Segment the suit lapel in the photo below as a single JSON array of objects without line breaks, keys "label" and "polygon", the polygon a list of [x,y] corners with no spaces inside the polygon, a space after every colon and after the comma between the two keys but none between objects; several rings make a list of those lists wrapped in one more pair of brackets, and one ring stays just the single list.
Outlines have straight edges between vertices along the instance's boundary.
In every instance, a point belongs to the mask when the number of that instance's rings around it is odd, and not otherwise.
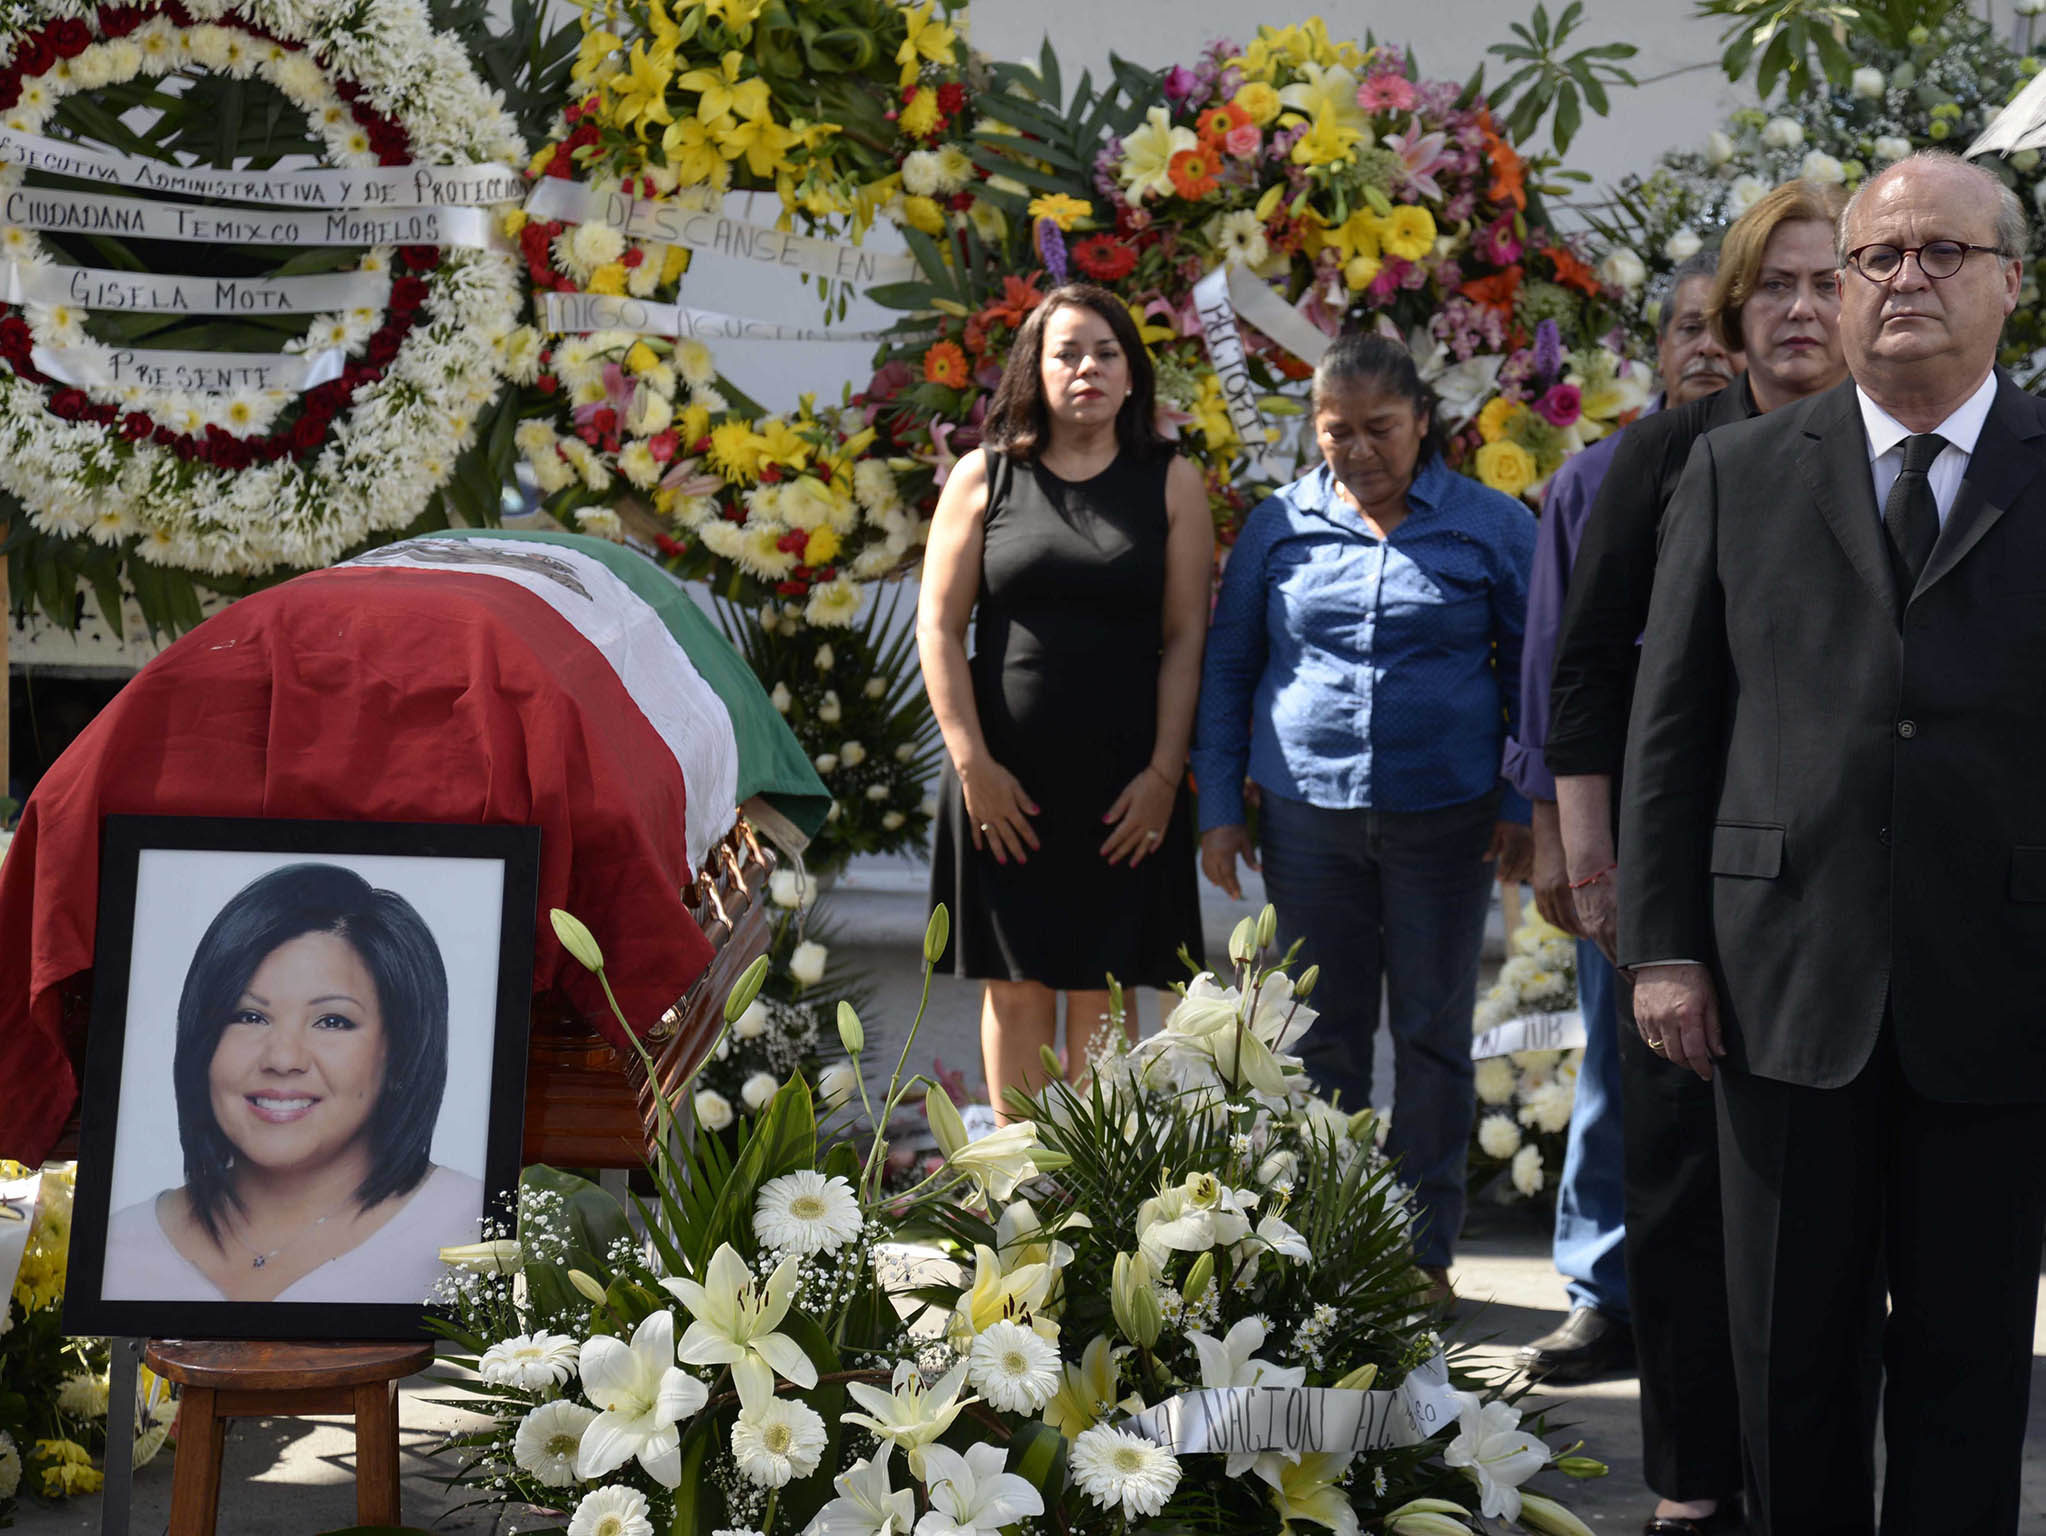
[{"label": "suit lapel", "polygon": [[2025,446],[2046,435],[2037,403],[1999,370],[1998,390],[1941,533],[1913,596],[1950,573],[2005,512],[2038,473],[2040,454],[2037,446]]},{"label": "suit lapel", "polygon": [[1803,429],[1811,450],[1799,457],[1798,466],[1820,512],[1852,564],[1875,595],[1894,626],[1899,618],[1895,585],[1879,512],[1875,505],[1867,445],[1854,385],[1848,380],[1809,403]]}]

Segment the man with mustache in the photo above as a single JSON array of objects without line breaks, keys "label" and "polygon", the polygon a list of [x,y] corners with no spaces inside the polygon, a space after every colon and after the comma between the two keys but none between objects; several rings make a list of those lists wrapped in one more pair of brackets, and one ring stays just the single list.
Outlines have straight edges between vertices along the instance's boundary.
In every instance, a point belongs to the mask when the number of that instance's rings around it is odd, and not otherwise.
[{"label": "man with mustache", "polygon": [[[1716,1087],[1726,1220],[1727,1270],[1752,1530],[1769,1534],[2017,1531],[2042,1234],[2046,1234],[2046,1038],[2037,1015],[2046,975],[2046,690],[2039,685],[2046,643],[2046,408],[1995,366],[2003,328],[2024,280],[2024,207],[1997,177],[1952,155],[1923,152],[1865,181],[1839,222],[1840,332],[1852,382],[1701,440],[1666,515],[1626,760],[1620,959],[1637,970],[1635,1017],[1644,1042]],[[1851,1398],[1866,1359],[1881,1356],[1886,1467],[1877,1527],[1873,1427]]]},{"label": "man with mustache", "polygon": [[[1837,328],[1841,285],[1831,234],[1845,195],[1838,187],[1794,180],[1764,195],[1731,227],[1724,242],[1708,314],[1724,345],[1743,352],[1747,371],[1733,385],[1700,401],[1652,415],[1625,432],[1582,541],[1556,659],[1546,764],[1555,775],[1568,879],[1582,932],[1612,956],[1619,889],[1630,877],[1615,856],[1614,782],[1625,756],[1638,645],[1656,578],[1658,527],[1695,443],[1709,431],[1778,409],[1831,387],[1845,375]],[[1648,1536],[1698,1536],[1737,1529],[1742,1471],[1732,1347],[1729,1340],[1715,1109],[1708,1085],[1650,1050],[1631,1028],[1620,1031],[1625,1181],[1625,1254],[1640,1375],[1645,1481],[1660,1498],[1644,1528]],[[1845,1390],[1843,1412],[1865,1419],[1867,1406]],[[1633,1014],[1623,972],[1620,1019]]]},{"label": "man with mustache", "polygon": [[[1506,746],[1505,775],[1534,804],[1535,906],[1547,921],[1577,937],[1578,994],[1587,1032],[1566,1156],[1558,1187],[1553,1253],[1556,1267],[1566,1281],[1571,1310],[1562,1325],[1521,1351],[1520,1364],[1530,1378],[1558,1383],[1586,1381],[1630,1368],[1635,1356],[1623,1255],[1624,1228],[1618,1022],[1613,971],[1603,952],[1584,938],[1572,904],[1552,778],[1542,761],[1550,704],[1550,674],[1572,569],[1590,512],[1623,437],[1614,433],[1566,461],[1547,490],[1530,586],[1520,685],[1520,731]],[[1693,254],[1674,271],[1659,317],[1657,371],[1663,389],[1657,406],[1682,407],[1721,390],[1741,369],[1740,355],[1729,351],[1710,323],[1707,311],[1717,265],[1716,251]]]}]

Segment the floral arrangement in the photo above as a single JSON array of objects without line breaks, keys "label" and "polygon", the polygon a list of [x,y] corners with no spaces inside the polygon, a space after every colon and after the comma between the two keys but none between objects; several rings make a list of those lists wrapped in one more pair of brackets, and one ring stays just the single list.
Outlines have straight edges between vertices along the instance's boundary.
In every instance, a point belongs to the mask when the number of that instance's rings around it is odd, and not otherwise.
[{"label": "floral arrangement", "polygon": [[851,408],[820,410],[807,398],[790,414],[733,407],[719,387],[710,351],[703,344],[609,331],[558,340],[535,355],[536,385],[565,401],[566,421],[550,408],[520,423],[515,437],[551,513],[585,532],[617,538],[636,530],[678,576],[707,580],[721,596],[751,606],[799,611],[802,623],[840,629],[853,625],[861,607],[860,584],[906,568],[921,549],[935,495],[917,465],[871,454],[875,435]]},{"label": "floral arrangement", "polygon": [[856,855],[924,850],[936,804],[929,790],[941,746],[929,702],[921,687],[914,635],[900,585],[881,595],[879,590],[858,621],[836,630],[811,628],[796,604],[771,604],[756,613],[730,603],[720,607],[720,621],[798,738],[834,799],[826,820],[805,852],[811,874],[830,877]]},{"label": "floral arrangement", "polygon": [[[1469,1183],[1474,1190],[1503,1173],[1506,1178],[1496,1186],[1501,1197],[1552,1202],[1563,1162],[1582,1048],[1566,1050],[1525,1050],[1482,1059],[1475,1063],[1475,1084],[1479,1107],[1469,1156]],[[1535,1014],[1565,1012],[1576,1005],[1576,950],[1572,937],[1537,917],[1520,924],[1497,980],[1481,998],[1474,1015],[1474,1034],[1481,1035],[1503,1023]]]},{"label": "floral arrangement", "polygon": [[[728,188],[774,188],[783,200],[784,220],[831,236],[858,235],[881,213],[913,229],[943,229],[950,215],[999,226],[999,216],[964,191],[976,175],[962,143],[971,126],[968,83],[974,66],[937,1],[841,0],[802,13],[747,2],[685,7],[678,20],[658,1],[587,14],[573,81],[578,98],[531,166],[536,179],[572,179],[599,195],[620,191],[708,210]],[[528,378],[540,397],[518,437],[551,513],[592,533],[621,536],[620,498],[652,513],[644,532],[678,571],[752,604],[801,599],[809,623],[848,625],[858,604],[856,586],[914,562],[936,491],[929,473],[843,411],[802,406],[782,415],[728,399],[701,341],[616,331],[550,336]],[[635,239],[612,224],[518,215],[508,221],[535,290],[673,302],[689,262],[685,248]]]},{"label": "floral arrangement", "polygon": [[[1405,1238],[1402,1196],[1369,1131],[1310,1095],[1287,1045],[1313,1018],[1283,971],[1252,967],[1256,923],[1248,924],[1233,980],[1198,979],[1165,1035],[1117,1057],[1086,1094],[1057,1084],[1013,1123],[970,1143],[948,1098],[932,1086],[927,1103],[943,1161],[897,1220],[880,1184],[887,1147],[832,1137],[802,1076],[791,1076],[728,1150],[714,1137],[656,1170],[660,1212],[642,1237],[600,1190],[549,1168],[527,1171],[518,1235],[447,1255],[468,1261],[458,1329],[479,1379],[466,1403],[494,1421],[465,1440],[467,1479],[495,1497],[562,1511],[569,1532],[648,1536],[655,1531],[994,1533],[1037,1517],[1075,1533],[1205,1528],[1274,1532],[1305,1522],[1353,1536],[1363,1521],[1412,1536],[1473,1530],[1480,1519],[1519,1519],[1527,1529],[1584,1533],[1565,1505],[1526,1486],[1546,1466],[1593,1476],[1597,1463],[1551,1451],[1507,1400],[1465,1373],[1430,1329]],[[1169,1427],[1172,1402],[1189,1391],[1325,1388],[1317,1404],[1372,1426],[1336,1445],[1194,1452]],[[863,1106],[884,1127],[901,1098],[913,1026],[883,1100]],[[866,1042],[856,1011],[839,1009],[839,1031],[856,1065]],[[757,966],[727,1002],[727,1021],[742,1017],[760,980]],[[942,907],[924,941],[928,967],[948,936]],[[571,950],[602,962],[586,929]]]},{"label": "floral arrangement", "polygon": [[[1241,266],[1274,283],[1297,312],[1326,333],[1373,323],[1408,341],[1458,429],[1467,426],[1495,380],[1541,372],[1529,354],[1547,323],[1552,347],[1593,350],[1616,298],[1573,241],[1550,230],[1537,193],[1542,166],[1528,164],[1496,125],[1484,100],[1455,82],[1423,80],[1399,47],[1332,41],[1318,18],[1296,26],[1261,29],[1246,48],[1217,42],[1191,68],[1176,65],[1161,82],[1165,105],[1149,107],[1142,126],[1103,148],[1093,182],[1113,227],[1093,247],[1175,297],[1186,322],[1192,278],[1219,265]],[[1567,433],[1584,416],[1583,442],[1626,417],[1641,401],[1597,398],[1606,414],[1571,413],[1541,457],[1555,461],[1530,478],[1458,451],[1454,462],[1514,495],[1527,492],[1581,443]],[[1304,367],[1268,340],[1252,338],[1278,374],[1297,379]],[[1539,401],[1560,375],[1533,396],[1511,386],[1500,398]],[[1615,356],[1598,364],[1602,374],[1625,374],[1627,365]]]},{"label": "floral arrangement", "polygon": [[[555,138],[533,161],[538,174],[611,184],[639,182],[650,197],[688,188],[774,190],[788,213],[820,227],[864,229],[880,208],[903,195],[931,198],[936,186],[906,187],[920,177],[904,163],[916,156],[937,156],[965,130],[970,62],[951,19],[955,6],[935,0],[823,0],[796,11],[755,0],[691,0],[671,8],[658,0],[585,7],[582,43],[570,81],[576,97]],[[926,216],[918,207],[905,212],[912,223]]]},{"label": "floral arrangement", "polygon": [[[141,333],[73,302],[23,303],[0,315],[0,480],[43,535],[114,547],[143,562],[232,578],[328,563],[372,533],[408,526],[450,480],[514,359],[521,292],[514,260],[487,247],[394,242],[313,262],[386,279],[384,303],[316,317],[284,350],[338,356],[334,377],[300,392],[183,388],[120,380],[109,368],[116,345],[194,338],[216,345],[278,335],[250,321],[151,326]],[[0,14],[0,109],[9,128],[33,135],[54,127],[92,144],[95,126],[134,111],[163,114],[167,78],[224,81],[304,121],[305,149],[333,167],[491,165],[524,157],[515,128],[454,39],[435,32],[419,0],[382,0],[315,12],[279,1],[86,7],[14,0]],[[31,271],[65,259],[27,227],[5,230],[4,255]],[[358,215],[367,225],[430,228],[403,213]],[[0,171],[0,188],[23,186],[19,165]],[[190,110],[219,100],[199,90],[180,98]],[[158,147],[149,132],[119,142]]]},{"label": "floral arrangement", "polygon": [[[1506,355],[1478,353],[1477,346],[1490,332],[1486,314],[1454,299],[1430,325],[1430,338],[1459,360],[1435,380],[1452,414],[1459,414],[1444,385],[1489,389],[1474,417],[1451,437],[1449,457],[1485,484],[1508,495],[1535,498],[1568,457],[1633,419],[1645,407],[1652,390],[1652,372],[1603,342],[1566,351],[1560,327],[1550,318],[1537,323],[1531,343]],[[1474,362],[1472,372],[1451,376]]]},{"label": "floral arrangement", "polygon": [[[49,1164],[40,1172],[0,1159],[0,1186],[22,1192],[34,1181],[34,1198],[7,1198],[0,1189],[0,1224],[26,1223],[29,1229],[10,1293],[0,1308],[0,1526],[10,1525],[17,1498],[25,1492],[51,1501],[99,1491],[108,1430],[108,1347],[105,1340],[67,1338],[61,1327],[61,1309],[69,1247],[75,1164]],[[134,1430],[134,1466],[145,1465],[162,1450],[177,1410],[167,1384],[141,1368]]]},{"label": "floral arrangement", "polygon": [[[1628,317],[1643,346],[1652,336],[1662,284],[1671,268],[1718,235],[1768,189],[1795,176],[1852,187],[1881,167],[1925,147],[1964,150],[2042,66],[2039,54],[2010,47],[1991,26],[1961,8],[1930,25],[1856,27],[1843,40],[1852,61],[1838,84],[1820,77],[1809,91],[1781,96],[1771,108],[1737,110],[1698,147],[1666,153],[1647,174],[1626,177],[1587,215],[1611,247],[1601,273],[1626,293]],[[2041,254],[2032,253],[2018,309],[2005,325],[2003,360],[2028,388],[2045,372],[2046,318],[2040,303]],[[2046,209],[2046,168],[2036,150],[2008,157],[1988,156],[1977,162],[2005,179],[2035,208]],[[2024,42],[2032,47],[2029,18]]]}]

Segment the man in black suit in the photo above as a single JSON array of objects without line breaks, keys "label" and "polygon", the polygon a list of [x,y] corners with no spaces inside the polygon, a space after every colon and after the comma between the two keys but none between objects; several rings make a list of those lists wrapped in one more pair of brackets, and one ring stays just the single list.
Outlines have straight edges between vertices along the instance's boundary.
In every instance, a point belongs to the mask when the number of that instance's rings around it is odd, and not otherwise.
[{"label": "man in black suit", "polygon": [[2003,321],[2017,302],[2025,238],[2024,210],[1995,177],[1948,154],[1904,160],[1866,182],[1841,218],[1842,339],[1853,379],[1832,391],[1700,439],[1666,517],[1628,746],[1621,826],[1621,961],[1635,969],[1637,1027],[1650,1047],[1717,1082],[1730,1306],[1753,1528],[1783,1536],[1875,1530],[1872,1434],[1843,1402],[1872,1348],[1880,1287],[1887,1286],[1884,1536],[2015,1532],[2046,1191],[2046,795],[2046,409],[1993,367]]}]

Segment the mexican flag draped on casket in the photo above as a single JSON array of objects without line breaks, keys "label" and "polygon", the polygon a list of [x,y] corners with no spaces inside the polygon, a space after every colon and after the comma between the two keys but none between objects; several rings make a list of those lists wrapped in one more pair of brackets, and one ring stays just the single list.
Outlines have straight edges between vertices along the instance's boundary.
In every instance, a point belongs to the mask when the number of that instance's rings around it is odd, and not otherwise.
[{"label": "mexican flag draped on casket", "polygon": [[712,952],[680,895],[743,805],[800,836],[822,824],[830,799],[799,745],[738,655],[674,580],[628,549],[584,536],[465,531],[409,540],[240,600],[184,637],[141,671],[52,767],[27,805],[0,875],[0,1153],[38,1164],[75,1106],[97,914],[100,818],[109,813],[539,825],[543,830],[534,989],[561,988],[597,1027],[616,1030],[596,980],[563,953],[545,915],[554,906],[574,911],[600,936],[617,999],[637,1030],[653,1025],[707,966]]}]

